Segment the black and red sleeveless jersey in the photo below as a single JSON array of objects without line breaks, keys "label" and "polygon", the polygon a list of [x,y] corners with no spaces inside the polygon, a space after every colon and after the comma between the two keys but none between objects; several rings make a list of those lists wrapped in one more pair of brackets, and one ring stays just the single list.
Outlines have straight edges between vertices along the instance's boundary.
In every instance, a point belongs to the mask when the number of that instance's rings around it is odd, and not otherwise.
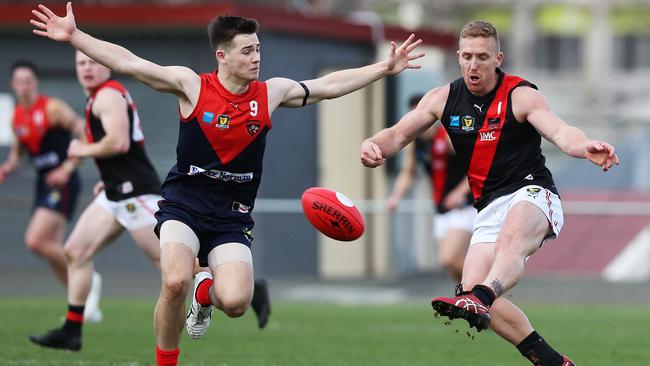
[{"label": "black and red sleeveless jersey", "polygon": [[175,204],[218,225],[224,230],[240,228],[242,223],[252,223],[251,215],[261,178],[267,132],[272,128],[268,107],[267,88],[266,83],[257,81],[250,83],[246,92],[242,94],[231,94],[220,82],[215,72],[201,75],[201,89],[197,104],[193,112],[186,118],[181,118],[177,154],[177,164],[171,169],[162,187],[164,204]]},{"label": "black and red sleeveless jersey", "polygon": [[[438,213],[444,213],[450,210],[443,205],[443,201],[448,194],[459,185],[462,181],[466,179],[466,171],[461,167],[463,166],[459,158],[450,148],[446,130],[443,128],[438,128],[433,136],[431,144],[431,155],[430,170],[433,200],[435,204]],[[466,205],[472,204],[472,197],[468,193]]]},{"label": "black and red sleeveless jersey", "polygon": [[105,88],[111,88],[120,92],[127,102],[127,111],[129,119],[130,148],[126,153],[104,158],[94,158],[105,186],[105,190],[108,200],[117,201],[144,194],[160,194],[160,180],[152,164],[146,154],[144,146],[144,136],[141,129],[140,121],[135,104],[128,92],[120,83],[114,80],[108,80],[97,88],[89,97],[86,104],[86,134],[89,142],[100,141],[106,134],[100,119],[92,113],[92,107],[98,92]]},{"label": "black and red sleeveless jersey", "polygon": [[450,84],[450,90],[441,121],[450,136],[454,148],[461,160],[462,168],[466,169],[474,199],[474,205],[479,211],[496,198],[514,192],[524,186],[533,184],[542,186],[557,194],[551,173],[545,165],[545,159],[541,151],[541,136],[531,124],[526,121],[521,123],[516,120],[512,111],[511,94],[516,87],[522,86],[537,87],[525,80],[516,76],[506,74],[497,69],[499,77],[497,85],[493,91],[482,97],[477,96],[468,91],[462,77]]},{"label": "black and red sleeveless jersey", "polygon": [[34,104],[27,108],[20,105],[16,105],[12,122],[12,126],[18,141],[29,154],[32,164],[39,174],[47,172],[63,163],[67,157],[67,150],[70,140],[70,132],[65,129],[51,126],[46,109],[49,98],[41,94]]}]

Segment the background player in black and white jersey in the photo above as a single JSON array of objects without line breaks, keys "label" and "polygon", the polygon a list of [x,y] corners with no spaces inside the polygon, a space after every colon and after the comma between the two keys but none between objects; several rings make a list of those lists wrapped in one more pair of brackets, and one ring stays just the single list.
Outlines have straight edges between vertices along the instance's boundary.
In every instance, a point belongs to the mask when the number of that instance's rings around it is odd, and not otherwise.
[{"label": "background player in black and white jersey", "polygon": [[137,110],[125,89],[111,79],[111,71],[78,51],[75,58],[78,79],[89,99],[87,106],[87,128],[88,142],[77,139],[71,140],[67,155],[80,158],[87,157],[95,158],[102,180],[94,188],[95,198],[85,209],[79,218],[65,245],[68,273],[68,310],[64,325],[45,334],[29,336],[31,341],[42,346],[79,351],[82,345],[81,329],[84,320],[83,316],[92,276],[94,255],[109,244],[126,229],[156,268],[160,266],[160,252],[158,240],[152,230],[156,222],[154,215],[160,195],[160,181],[144,150]]},{"label": "background player in black and white jersey", "polygon": [[[214,123],[226,129],[231,121],[228,116],[216,116],[206,109],[201,115],[206,117],[199,122],[193,115],[206,93],[235,96],[246,95],[250,88],[264,89],[265,106],[257,105],[257,100],[249,101],[252,113],[262,110],[266,111],[264,119],[268,120],[272,112],[279,107],[299,107],[326,99],[335,98],[359,89],[387,75],[393,75],[410,68],[420,68],[409,62],[423,56],[410,54],[422,42],[411,35],[399,48],[393,43],[388,57],[383,61],[363,67],[335,72],[318,79],[308,80],[301,83],[285,78],[273,78],[262,84],[258,82],[260,61],[260,43],[256,34],[257,22],[250,19],[227,16],[216,18],[213,24],[221,23],[223,31],[216,35],[211,33],[215,59],[219,64],[217,73],[199,75],[188,67],[172,66],[164,67],[138,57],[123,47],[96,39],[76,28],[72,7],[68,2],[65,17],[59,17],[43,5],[32,12],[36,18],[30,22],[36,27],[34,33],[59,41],[68,42],[79,50],[112,69],[138,79],[156,90],[174,94],[178,97],[181,119],[188,119],[199,127]],[[215,242],[200,241],[197,236],[209,234],[206,228],[192,230],[188,223],[198,218],[192,214],[192,208],[180,207],[186,217],[181,221],[177,219],[164,221],[160,229],[163,286],[155,314],[156,354],[159,365],[176,365],[178,361],[180,330],[184,322],[183,307],[195,259],[201,248],[209,248],[207,259],[216,283],[200,291],[200,297],[210,302],[194,306],[199,300],[194,295],[192,311],[188,316],[188,328],[196,329],[198,337],[204,332],[205,318],[209,318],[209,310],[199,308],[215,306],[231,317],[241,316],[248,309],[253,293],[253,268],[250,248],[238,236],[237,241],[224,242],[210,248]],[[235,206],[241,214],[249,214],[253,202],[246,202],[244,207],[238,202],[234,202],[233,209],[224,211],[223,224],[239,224],[225,215],[226,211],[232,217]],[[176,190],[206,195],[204,191],[196,193],[192,184],[175,184]],[[176,173],[179,158],[177,153],[177,164],[170,173],[184,180],[189,179],[187,174]],[[235,200],[248,185],[230,192]],[[187,142],[179,141],[177,152],[187,150]],[[217,189],[222,186],[217,180],[205,190]],[[222,108],[226,103],[214,101],[214,107]],[[208,79],[215,85],[220,85],[218,91],[207,83]],[[247,196],[256,195],[256,186],[253,192],[243,191]],[[260,132],[255,128],[247,132],[256,135]],[[261,166],[262,161],[256,161],[255,165]],[[218,146],[225,149],[230,146]]]},{"label": "background player in black and white jersey", "polygon": [[[463,318],[479,330],[489,326],[504,339],[516,346],[523,356],[536,366],[573,366],[573,362],[550,347],[533,328],[524,313],[502,295],[516,284],[522,276],[526,258],[537,251],[545,239],[558,235],[562,224],[562,211],[556,190],[540,149],[540,135],[554,144],[569,156],[587,159],[606,171],[619,162],[614,147],[605,142],[588,139],[580,129],[570,126],[552,112],[544,96],[531,83],[499,71],[503,58],[496,29],[488,22],[474,21],[465,26],[460,34],[458,56],[462,78],[450,84],[436,88],[427,93],[416,109],[408,113],[393,127],[381,131],[361,144],[361,162],[367,167],[378,167],[439,119],[449,132],[457,154],[464,156],[479,213],[475,221],[472,242],[466,258],[460,292],[454,297],[433,299],[432,305],[436,311],[451,318]],[[472,104],[483,105],[479,113]]]}]

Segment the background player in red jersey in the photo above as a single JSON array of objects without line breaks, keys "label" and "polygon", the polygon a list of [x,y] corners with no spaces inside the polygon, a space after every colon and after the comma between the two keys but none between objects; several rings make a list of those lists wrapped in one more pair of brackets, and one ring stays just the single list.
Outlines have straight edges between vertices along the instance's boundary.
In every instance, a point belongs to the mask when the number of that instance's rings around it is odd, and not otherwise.
[{"label": "background player in red jersey", "polygon": [[[28,248],[48,261],[57,278],[67,288],[67,273],[66,262],[63,250],[63,239],[66,221],[73,215],[80,191],[80,180],[76,169],[80,159],[68,157],[67,150],[72,135],[85,139],[82,121],[66,103],[59,99],[44,95],[39,92],[37,70],[35,65],[28,61],[16,61],[12,66],[11,86],[16,98],[16,104],[12,121],[12,128],[16,138],[5,161],[0,167],[0,185],[4,182],[11,173],[17,169],[25,151],[29,154],[31,162],[37,172],[37,178],[32,215],[25,234],[25,240]],[[101,277],[95,273],[93,279],[94,306],[87,308],[85,316],[92,321],[101,321],[101,312],[97,307],[101,285]]]},{"label": "background player in red jersey", "polygon": [[[441,126],[434,126],[422,134],[415,141],[404,148],[404,159],[387,203],[390,212],[394,212],[402,198],[412,185],[416,172],[417,163],[421,162],[424,169],[431,177],[431,186],[435,208],[434,225],[434,236],[437,242],[438,250],[438,260],[455,280],[460,281],[466,252],[471,238],[473,222],[477,212],[471,205],[471,195],[465,172],[458,162],[447,133]],[[423,95],[417,95],[410,98],[409,106],[411,110],[417,107]]]},{"label": "background player in red jersey", "polygon": [[271,127],[270,116],[277,107],[299,107],[326,99],[338,97],[359,89],[384,76],[398,73],[408,68],[418,68],[409,62],[423,55],[410,55],[420,43],[411,36],[398,49],[394,44],[387,59],[365,67],[335,72],[320,78],[299,83],[286,78],[275,78],[259,83],[260,51],[256,21],[244,18],[224,16],[216,18],[208,29],[218,65],[218,72],[198,75],[189,68],[177,66],[164,67],[138,57],[123,47],[96,39],[76,28],[72,7],[68,2],[66,17],[60,18],[42,4],[34,12],[34,33],[71,44],[76,48],[115,71],[132,76],[157,90],[174,94],[178,97],[181,123],[176,165],[171,170],[163,186],[163,201],[157,214],[161,245],[162,288],[155,314],[156,354],[159,365],[176,365],[178,361],[180,330],[183,324],[183,306],[197,253],[202,265],[209,264],[213,277],[203,272],[195,280],[195,294],[186,325],[191,337],[198,338],[206,332],[212,304],[232,318],[243,315],[250,303],[253,293],[253,271],[251,250],[252,230],[251,213],[260,180],[261,167],[266,135]]},{"label": "background player in red jersey", "polygon": [[562,208],[549,170],[545,167],[540,145],[542,136],[572,157],[587,159],[606,171],[619,162],[614,147],[607,143],[588,139],[580,129],[570,126],[552,112],[543,96],[534,85],[520,78],[503,73],[499,68],[503,60],[496,29],[488,22],[474,21],[466,25],[460,33],[458,56],[462,77],[450,84],[436,88],[427,93],[416,109],[408,113],[393,127],[381,131],[361,144],[361,162],[367,167],[377,167],[439,119],[449,133],[457,154],[464,160],[478,213],[474,226],[474,232],[465,263],[461,289],[454,298],[438,297],[431,304],[437,312],[450,318],[463,318],[480,330],[490,325],[495,332],[518,348],[522,355],[535,365],[570,366],[574,364],[570,359],[551,348],[533,328],[524,314],[502,295],[516,284],[522,276],[526,258],[537,251],[545,239],[557,236],[562,226]]}]

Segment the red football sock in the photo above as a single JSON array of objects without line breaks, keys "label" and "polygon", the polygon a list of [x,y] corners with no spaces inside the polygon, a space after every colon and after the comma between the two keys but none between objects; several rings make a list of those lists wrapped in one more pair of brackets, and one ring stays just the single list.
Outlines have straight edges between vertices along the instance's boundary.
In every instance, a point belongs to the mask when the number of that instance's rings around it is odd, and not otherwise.
[{"label": "red football sock", "polygon": [[156,349],[156,358],[158,366],[176,366],[178,362],[178,358],[180,353],[179,347],[174,350],[164,350],[160,349],[157,344]]},{"label": "red football sock", "polygon": [[199,304],[203,306],[208,306],[213,305],[209,295],[210,288],[211,288],[215,280],[211,279],[204,279],[198,286],[196,293],[196,299]]}]

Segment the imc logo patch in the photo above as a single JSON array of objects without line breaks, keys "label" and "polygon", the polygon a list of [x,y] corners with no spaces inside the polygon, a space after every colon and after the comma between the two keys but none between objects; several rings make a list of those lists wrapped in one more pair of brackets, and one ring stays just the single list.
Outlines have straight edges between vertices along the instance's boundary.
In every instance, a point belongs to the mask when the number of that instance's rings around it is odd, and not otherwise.
[{"label": "imc logo patch", "polygon": [[214,113],[212,112],[204,112],[202,118],[202,122],[210,124],[214,121]]},{"label": "imc logo patch", "polygon": [[229,124],[231,119],[227,114],[222,114],[218,116],[217,119],[216,127],[222,130],[227,129],[229,128]]}]

